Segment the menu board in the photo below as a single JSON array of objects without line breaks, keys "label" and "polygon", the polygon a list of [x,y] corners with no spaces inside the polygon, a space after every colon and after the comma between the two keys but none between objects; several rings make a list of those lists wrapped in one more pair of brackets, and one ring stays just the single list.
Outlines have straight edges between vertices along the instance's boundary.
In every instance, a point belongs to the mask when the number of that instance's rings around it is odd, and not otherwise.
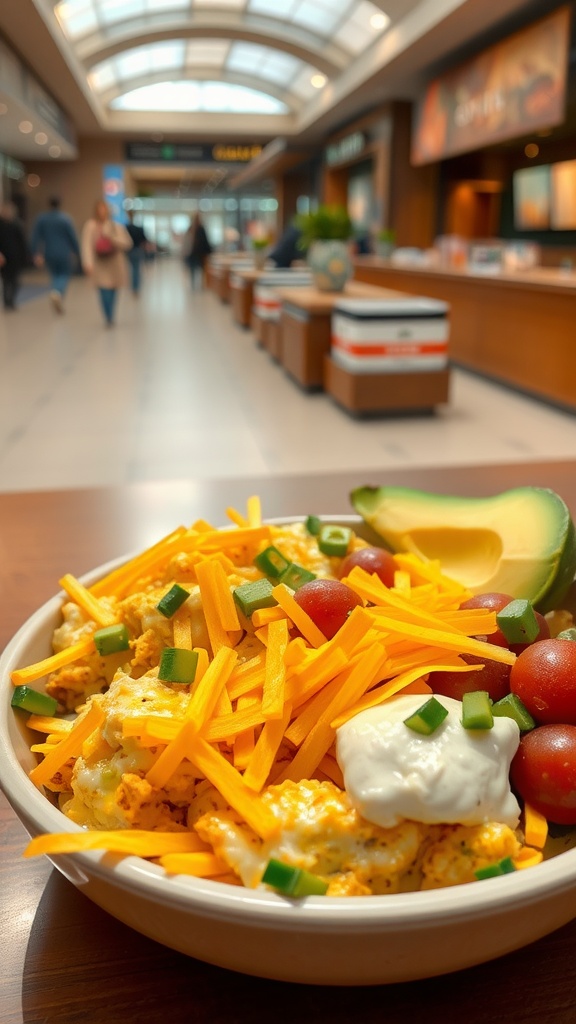
[{"label": "menu board", "polygon": [[515,172],[513,178],[514,223],[517,230],[525,230],[534,229],[545,230],[550,227],[551,207],[551,170],[550,165],[539,165],[521,169]]},{"label": "menu board", "polygon": [[576,160],[557,162],[551,166],[551,204],[550,225],[551,229],[565,230],[576,229]]},{"label": "menu board", "polygon": [[562,123],[564,118],[570,27],[570,8],[566,6],[485,51],[472,60],[435,80],[429,86],[417,111],[413,130],[411,160],[413,165],[422,165]]}]

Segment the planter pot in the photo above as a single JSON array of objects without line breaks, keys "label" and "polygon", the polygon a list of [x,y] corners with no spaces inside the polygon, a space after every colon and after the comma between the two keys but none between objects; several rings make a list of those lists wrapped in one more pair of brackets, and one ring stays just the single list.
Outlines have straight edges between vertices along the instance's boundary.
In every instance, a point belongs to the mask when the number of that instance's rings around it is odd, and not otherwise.
[{"label": "planter pot", "polygon": [[257,249],[253,251],[254,265],[256,269],[262,269],[266,262],[268,255],[268,248],[263,249]]},{"label": "planter pot", "polygon": [[392,242],[384,241],[377,241],[375,246],[376,250],[376,254],[380,257],[386,259],[390,258],[390,256],[394,248],[394,244]]},{"label": "planter pot", "polygon": [[352,275],[352,264],[347,241],[327,240],[325,241],[316,241],[311,244],[308,254],[308,261],[316,288],[321,291],[337,292],[342,291],[346,282]]}]

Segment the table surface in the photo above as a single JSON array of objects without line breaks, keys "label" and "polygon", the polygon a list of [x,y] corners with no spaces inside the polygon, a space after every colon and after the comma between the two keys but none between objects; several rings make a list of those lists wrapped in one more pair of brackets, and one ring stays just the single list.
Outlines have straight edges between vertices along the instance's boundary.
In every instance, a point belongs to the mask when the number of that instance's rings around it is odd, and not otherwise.
[{"label": "table surface", "polygon": [[337,292],[329,292],[321,291],[312,286],[297,286],[283,285],[273,290],[282,304],[296,307],[309,315],[329,315],[336,303],[344,298],[385,299],[405,299],[407,293],[354,280],[350,280],[345,285],[343,291]]},{"label": "table surface", "polygon": [[513,286],[573,295],[576,290],[576,272],[572,268],[536,267],[523,270],[502,270],[495,272],[476,271],[468,268],[446,267],[434,265],[403,264],[384,259],[375,255],[356,255],[352,262],[360,267],[369,267],[402,273],[414,274],[415,280],[420,275],[434,276],[474,282],[484,284],[488,287],[508,287]]},{"label": "table surface", "polygon": [[[0,1024],[156,1024],[160,1021],[221,1024],[268,1024],[278,1016],[284,1021],[390,1022],[440,1024],[456,1019],[474,1024],[573,1024],[576,1019],[576,920],[544,939],[496,961],[445,977],[385,987],[348,988],[301,986],[240,976],[173,952],[130,930],[90,902],[43,859],[21,860],[27,835],[0,793]],[[560,492],[576,514],[576,465],[575,461],[507,466],[314,475],[136,485],[127,488],[0,495],[0,592],[3,598],[0,625],[0,650],[34,608],[57,591],[57,580],[67,571],[79,575],[115,556],[148,545],[175,526],[203,517],[222,525],[229,505],[242,509],[251,493],[261,495],[264,515],[349,513],[349,490],[365,484],[404,485],[442,493],[482,496],[520,485],[542,485]]]}]

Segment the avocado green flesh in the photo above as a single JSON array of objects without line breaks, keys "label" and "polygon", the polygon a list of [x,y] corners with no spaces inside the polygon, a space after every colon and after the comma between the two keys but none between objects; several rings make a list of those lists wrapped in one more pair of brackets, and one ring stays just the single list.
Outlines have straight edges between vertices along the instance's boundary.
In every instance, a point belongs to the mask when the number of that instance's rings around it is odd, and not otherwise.
[{"label": "avocado green flesh", "polygon": [[567,506],[555,492],[541,488],[526,487],[513,489],[491,497],[473,498],[439,495],[411,489],[390,487],[362,487],[352,491],[351,498],[353,507],[380,536],[391,550],[411,552],[426,560],[439,559],[443,572],[475,593],[498,591],[519,598],[527,598],[543,611],[557,606],[576,575],[576,532]]}]

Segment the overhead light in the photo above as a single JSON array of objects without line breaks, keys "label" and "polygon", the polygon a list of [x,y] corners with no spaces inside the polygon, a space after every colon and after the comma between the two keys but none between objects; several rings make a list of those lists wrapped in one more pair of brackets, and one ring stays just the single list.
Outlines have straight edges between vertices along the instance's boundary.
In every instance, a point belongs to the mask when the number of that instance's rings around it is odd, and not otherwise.
[{"label": "overhead light", "polygon": [[310,78],[311,85],[315,88],[319,89],[323,88],[327,81],[327,77],[321,73],[316,73]]},{"label": "overhead light", "polygon": [[524,151],[527,158],[534,158],[538,155],[540,151],[539,146],[535,143],[528,143],[525,147]]},{"label": "overhead light", "polygon": [[34,173],[32,173],[27,176],[27,183],[29,187],[33,188],[37,187],[40,183],[40,176]]},{"label": "overhead light", "polygon": [[386,28],[390,22],[390,18],[383,12],[379,12],[372,15],[369,21],[371,27],[376,30],[380,31]]},{"label": "overhead light", "polygon": [[48,141],[48,135],[44,132],[37,132],[35,136],[35,142],[40,145],[45,145]]},{"label": "overhead light", "polygon": [[33,125],[29,120],[24,120],[19,123],[19,131],[24,134],[28,134],[33,131]]},{"label": "overhead light", "polygon": [[54,158],[58,158],[61,154],[61,150],[60,146],[56,145],[51,145],[48,151],[49,155]]}]

